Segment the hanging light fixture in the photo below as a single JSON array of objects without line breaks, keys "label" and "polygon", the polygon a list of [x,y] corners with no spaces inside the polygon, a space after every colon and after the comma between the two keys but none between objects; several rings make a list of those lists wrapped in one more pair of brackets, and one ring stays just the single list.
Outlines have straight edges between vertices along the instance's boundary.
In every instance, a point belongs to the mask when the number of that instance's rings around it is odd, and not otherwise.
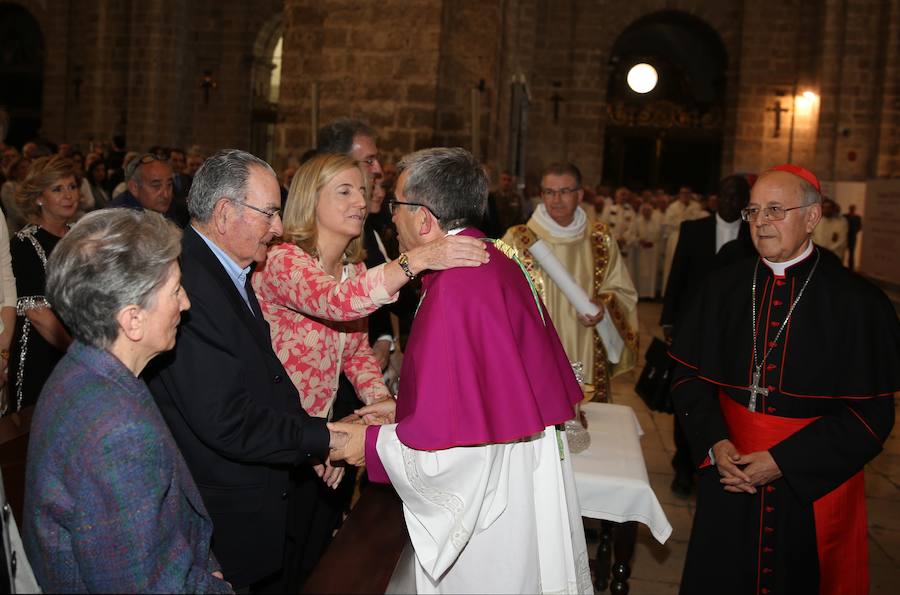
[{"label": "hanging light fixture", "polygon": [[645,63],[640,63],[633,66],[629,71],[627,75],[627,82],[629,87],[635,92],[641,94],[645,94],[651,91],[656,87],[658,80],[658,74],[655,68],[649,64]]}]

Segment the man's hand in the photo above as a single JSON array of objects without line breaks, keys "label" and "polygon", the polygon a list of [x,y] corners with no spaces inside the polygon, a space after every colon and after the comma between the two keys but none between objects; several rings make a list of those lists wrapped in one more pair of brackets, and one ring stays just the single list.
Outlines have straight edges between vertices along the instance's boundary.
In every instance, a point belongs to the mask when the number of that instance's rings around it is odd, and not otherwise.
[{"label": "man's hand", "polygon": [[396,402],[393,398],[386,398],[361,408],[354,411],[354,414],[360,416],[365,424],[372,425],[382,425],[388,423],[394,423],[395,418]]},{"label": "man's hand", "polygon": [[578,319],[581,324],[589,328],[593,327],[602,320],[605,315],[605,308],[602,303],[598,304],[593,302],[599,309],[597,314],[593,316],[589,316],[578,314]]},{"label": "man's hand", "polygon": [[753,486],[748,475],[737,466],[741,459],[741,455],[731,441],[726,439],[718,441],[713,447],[713,454],[720,477],[726,491],[739,493],[743,492],[755,494],[757,490]]},{"label": "man's hand", "polygon": [[390,361],[390,355],[391,341],[385,340],[378,340],[372,346],[372,350],[381,371],[384,371],[387,367]]},{"label": "man's hand", "polygon": [[364,420],[358,415],[354,413],[352,413],[337,421],[337,422],[341,423],[358,424],[365,424]]},{"label": "man's hand", "polygon": [[354,424],[345,424],[336,422],[327,424],[328,429],[335,435],[343,434],[347,436],[344,446],[340,447],[336,447],[332,446],[329,458],[332,461],[344,460],[349,464],[357,466],[364,464],[365,460],[365,444],[366,426]]},{"label": "man's hand", "polygon": [[746,465],[743,469],[743,473],[749,477],[749,483],[753,486],[759,487],[772,482],[782,477],[780,469],[769,451],[757,451],[740,457],[736,464]]},{"label": "man's hand", "polygon": [[327,458],[324,464],[313,465],[313,468],[316,473],[325,483],[329,487],[336,490],[345,472],[345,466],[341,463],[332,464],[330,458]]},{"label": "man's hand", "polygon": [[[329,448],[330,450],[341,449],[345,447],[349,440],[349,434],[332,428],[332,424],[327,424],[330,436]],[[343,427],[351,424],[341,423],[340,426]]]}]

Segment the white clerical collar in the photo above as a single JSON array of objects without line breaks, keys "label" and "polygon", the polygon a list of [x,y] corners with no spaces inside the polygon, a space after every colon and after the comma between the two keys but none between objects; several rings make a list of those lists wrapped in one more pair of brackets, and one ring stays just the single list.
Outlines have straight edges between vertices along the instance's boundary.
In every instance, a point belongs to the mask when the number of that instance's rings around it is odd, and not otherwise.
[{"label": "white clerical collar", "polygon": [[763,258],[763,262],[771,269],[776,276],[783,277],[788,268],[806,259],[813,252],[813,243],[810,238],[808,241],[806,249],[798,256],[788,261],[782,262],[772,262],[767,259]]},{"label": "white clerical collar", "polygon": [[585,212],[579,205],[575,210],[573,220],[568,226],[561,226],[551,217],[547,211],[546,206],[542,203],[537,206],[532,216],[540,226],[547,230],[551,235],[560,238],[576,238],[582,236],[587,226],[587,217]]},{"label": "white clerical collar", "polygon": [[455,228],[446,232],[446,235],[457,235],[465,229],[465,227],[458,227],[460,228]]}]

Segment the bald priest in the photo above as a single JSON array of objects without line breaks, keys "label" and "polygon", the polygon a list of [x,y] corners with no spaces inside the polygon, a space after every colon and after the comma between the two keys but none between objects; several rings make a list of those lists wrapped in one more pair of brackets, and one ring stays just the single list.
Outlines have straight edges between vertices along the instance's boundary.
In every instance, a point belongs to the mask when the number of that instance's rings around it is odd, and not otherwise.
[{"label": "bald priest", "polygon": [[894,394],[900,386],[900,324],[891,303],[878,288],[844,268],[833,254],[813,244],[811,236],[822,215],[820,185],[810,170],[782,164],[763,173],[752,188],[749,205],[741,211],[759,255],[712,274],[687,315],[670,353],[680,364],[673,375],[672,399],[679,419],[685,428],[699,472],[697,507],[681,587],[682,593],[807,594],[865,595],[869,588],[864,466],[879,453],[894,424]]}]

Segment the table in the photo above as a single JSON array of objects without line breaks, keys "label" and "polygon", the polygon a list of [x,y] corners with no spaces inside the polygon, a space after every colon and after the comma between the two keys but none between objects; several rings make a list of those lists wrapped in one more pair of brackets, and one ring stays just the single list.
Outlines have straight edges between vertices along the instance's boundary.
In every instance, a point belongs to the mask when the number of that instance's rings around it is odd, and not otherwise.
[{"label": "table", "polygon": [[[613,525],[605,522],[598,549],[595,572],[598,590],[605,590],[612,572],[611,592],[628,593],[627,580],[630,575],[630,561],[633,556],[637,522],[647,525],[655,539],[664,544],[672,532],[672,528],[650,484],[640,445],[640,437],[643,432],[633,410],[627,406],[604,403],[585,403],[580,407],[586,418],[591,441],[590,448],[571,456],[582,516],[620,524],[615,529],[618,539],[612,544]],[[610,568],[610,556],[614,548],[615,562]]]}]

